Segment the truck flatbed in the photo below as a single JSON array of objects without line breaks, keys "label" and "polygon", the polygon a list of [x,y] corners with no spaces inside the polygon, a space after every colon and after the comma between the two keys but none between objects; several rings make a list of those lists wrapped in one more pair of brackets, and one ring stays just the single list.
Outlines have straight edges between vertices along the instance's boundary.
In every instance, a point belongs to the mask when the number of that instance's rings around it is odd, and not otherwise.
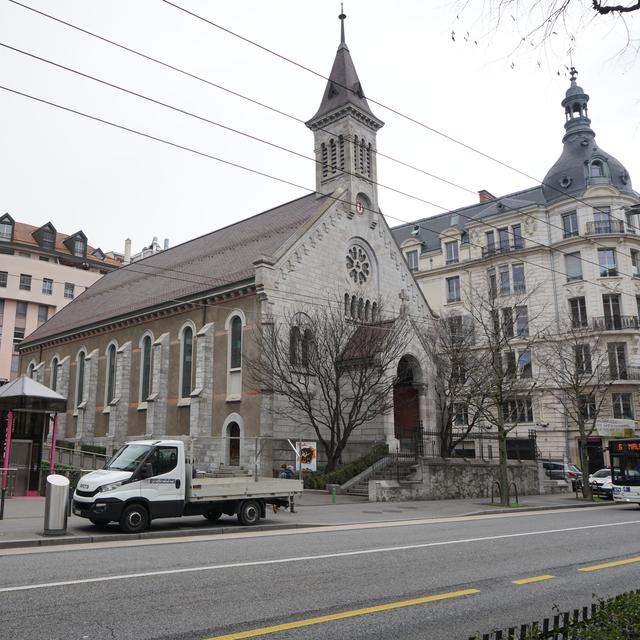
[{"label": "truck flatbed", "polygon": [[186,497],[186,502],[207,502],[213,500],[229,500],[251,498],[268,498],[277,496],[298,495],[303,491],[302,481],[298,480],[261,477],[257,479],[251,476],[241,476],[226,478],[194,478],[187,488]]}]

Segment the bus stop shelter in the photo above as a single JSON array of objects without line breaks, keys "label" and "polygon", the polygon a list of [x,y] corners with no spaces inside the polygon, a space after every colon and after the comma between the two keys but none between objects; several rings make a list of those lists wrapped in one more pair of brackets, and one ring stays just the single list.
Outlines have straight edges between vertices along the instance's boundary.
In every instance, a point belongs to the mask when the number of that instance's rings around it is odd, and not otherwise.
[{"label": "bus stop shelter", "polygon": [[3,498],[7,491],[10,468],[15,468],[21,482],[19,493],[38,493],[42,472],[42,455],[44,442],[48,435],[51,418],[53,416],[51,455],[49,461],[50,472],[53,472],[58,413],[66,411],[67,401],[65,397],[27,376],[22,376],[0,387],[0,413],[3,417],[0,432],[2,448],[0,486]]}]

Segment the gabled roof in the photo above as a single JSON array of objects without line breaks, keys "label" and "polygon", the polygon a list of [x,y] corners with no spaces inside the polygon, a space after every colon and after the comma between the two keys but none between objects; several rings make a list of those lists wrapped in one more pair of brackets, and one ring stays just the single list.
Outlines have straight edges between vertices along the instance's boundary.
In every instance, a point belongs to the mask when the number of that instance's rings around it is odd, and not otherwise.
[{"label": "gabled roof", "polygon": [[65,397],[27,376],[22,376],[0,387],[0,410],[15,410],[57,412],[62,412],[66,410],[67,401]]},{"label": "gabled roof", "polygon": [[255,274],[254,262],[263,255],[271,255],[303,225],[317,215],[329,197],[314,193],[158,253],[109,273],[104,276],[32,333],[20,344],[21,348],[35,342],[117,319],[139,314],[145,311],[251,280]]}]

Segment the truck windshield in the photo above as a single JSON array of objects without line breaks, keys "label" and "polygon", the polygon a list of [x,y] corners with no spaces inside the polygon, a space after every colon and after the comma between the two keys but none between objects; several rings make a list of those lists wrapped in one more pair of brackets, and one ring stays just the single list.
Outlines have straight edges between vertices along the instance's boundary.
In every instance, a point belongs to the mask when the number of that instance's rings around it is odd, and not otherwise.
[{"label": "truck windshield", "polygon": [[104,469],[129,471],[133,472],[152,448],[150,445],[124,445],[107,464]]}]

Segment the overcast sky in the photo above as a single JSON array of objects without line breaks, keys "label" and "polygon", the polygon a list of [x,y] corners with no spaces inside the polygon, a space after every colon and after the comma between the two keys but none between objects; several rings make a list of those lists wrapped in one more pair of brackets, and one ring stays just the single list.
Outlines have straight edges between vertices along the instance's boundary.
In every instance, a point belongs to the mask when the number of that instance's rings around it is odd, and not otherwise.
[{"label": "overcast sky", "polygon": [[[135,252],[156,236],[176,244],[300,196],[314,189],[314,163],[98,84],[0,47],[0,84],[268,173],[306,188],[298,189],[0,90],[0,211],[38,226],[50,220],[63,233],[84,229],[91,245],[122,252],[125,237],[132,237]],[[564,116],[560,104],[567,86],[568,42],[564,32],[552,37],[545,47],[512,48],[534,23],[519,16],[499,26],[472,13],[483,2],[475,0],[456,18],[460,3],[438,0],[416,1],[346,0],[346,39],[367,96],[504,162],[536,179],[531,179],[476,154],[373,103],[369,106],[387,124],[378,134],[378,150],[464,187],[454,187],[381,158],[378,169],[378,181],[447,209],[474,203],[479,188],[499,196],[540,182],[560,153]],[[158,1],[23,0],[32,6],[305,120],[316,112],[326,81]],[[9,2],[0,0],[0,41],[308,155],[313,153],[313,137],[304,125],[128,53]],[[590,96],[590,114],[599,145],[626,165],[637,190],[640,186],[640,62],[630,50],[617,56],[626,39],[622,26],[607,18],[597,18],[578,30],[572,59],[579,72],[579,82]],[[181,5],[324,74],[328,75],[339,41],[339,2],[301,0],[174,0]],[[380,188],[379,203],[392,226],[444,210]],[[632,15],[631,28],[638,26],[638,16]]]}]

